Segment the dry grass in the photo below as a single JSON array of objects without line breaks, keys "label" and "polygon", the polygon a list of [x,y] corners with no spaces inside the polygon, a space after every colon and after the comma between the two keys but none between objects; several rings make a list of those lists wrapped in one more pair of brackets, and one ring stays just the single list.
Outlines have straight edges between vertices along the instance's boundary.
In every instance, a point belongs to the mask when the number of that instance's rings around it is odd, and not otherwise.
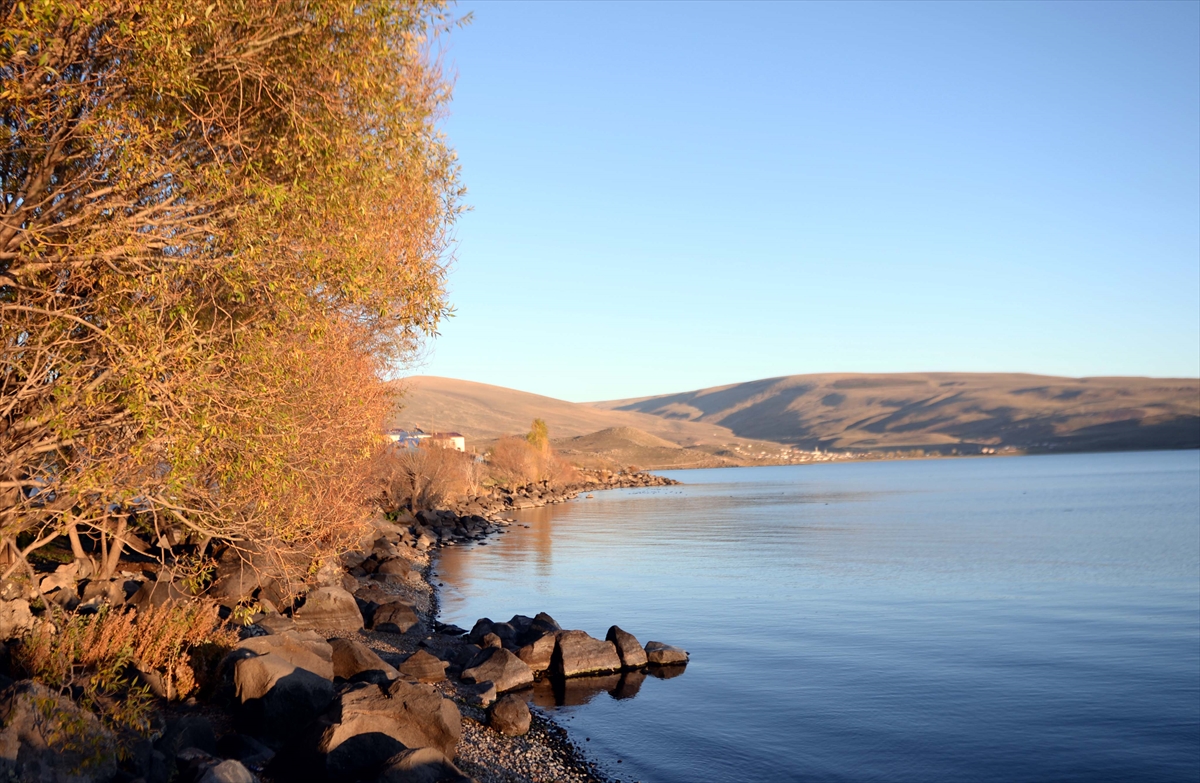
[{"label": "dry grass", "polygon": [[211,682],[216,660],[237,642],[237,634],[221,622],[216,603],[203,600],[169,603],[137,613],[132,610],[105,609],[95,614],[64,613],[38,624],[15,647],[13,654],[15,669],[53,688],[80,692],[83,705],[94,710],[114,728],[146,732],[152,695],[147,687],[136,683],[132,670],[158,674],[170,696],[180,700]]}]

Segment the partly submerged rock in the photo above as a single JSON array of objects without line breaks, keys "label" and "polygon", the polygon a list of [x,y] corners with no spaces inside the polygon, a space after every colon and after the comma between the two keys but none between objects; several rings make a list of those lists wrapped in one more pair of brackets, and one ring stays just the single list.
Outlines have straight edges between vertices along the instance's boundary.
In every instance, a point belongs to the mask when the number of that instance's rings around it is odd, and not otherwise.
[{"label": "partly submerged rock", "polygon": [[551,672],[567,678],[585,674],[610,672],[620,670],[622,665],[615,646],[612,642],[597,640],[582,631],[573,630],[557,633],[557,641],[550,668]]},{"label": "partly submerged rock", "polygon": [[606,640],[614,644],[623,667],[628,669],[639,668],[648,662],[646,652],[636,638],[631,634],[614,625],[607,631]]},{"label": "partly submerged rock", "polygon": [[536,673],[543,672],[549,670],[556,643],[555,635],[551,634],[539,638],[517,650],[517,656],[523,661]]},{"label": "partly submerged rock", "polygon": [[650,641],[645,647],[648,663],[656,665],[673,665],[686,664],[689,659],[687,652],[680,648],[660,642]]}]

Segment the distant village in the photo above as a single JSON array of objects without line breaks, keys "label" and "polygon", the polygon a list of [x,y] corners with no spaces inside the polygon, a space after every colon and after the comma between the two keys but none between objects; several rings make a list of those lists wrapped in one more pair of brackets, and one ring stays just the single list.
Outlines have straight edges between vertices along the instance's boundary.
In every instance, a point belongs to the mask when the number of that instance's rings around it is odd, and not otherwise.
[{"label": "distant village", "polygon": [[427,433],[418,428],[410,430],[398,429],[390,429],[384,434],[394,445],[400,448],[416,448],[423,443],[433,446],[466,452],[465,436],[457,432],[441,432]]}]

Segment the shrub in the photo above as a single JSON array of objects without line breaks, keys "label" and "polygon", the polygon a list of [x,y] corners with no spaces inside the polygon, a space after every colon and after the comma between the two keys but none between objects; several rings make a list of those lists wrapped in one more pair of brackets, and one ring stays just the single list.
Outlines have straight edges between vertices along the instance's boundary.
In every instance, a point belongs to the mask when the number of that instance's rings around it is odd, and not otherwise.
[{"label": "shrub", "polygon": [[381,486],[382,504],[385,508],[417,510],[438,508],[465,495],[478,493],[483,475],[482,467],[473,455],[425,443],[416,448],[389,448],[380,455],[376,469],[377,480]]},{"label": "shrub", "polygon": [[104,608],[95,614],[63,613],[37,624],[15,647],[12,659],[17,670],[53,688],[77,693],[84,706],[97,712],[112,728],[140,733],[148,731],[152,696],[149,687],[136,683],[137,670],[162,679],[166,691],[173,699],[182,699],[212,681],[216,659],[236,643],[237,633],[225,627],[218,616],[219,607],[209,600],[171,602],[142,611]]}]

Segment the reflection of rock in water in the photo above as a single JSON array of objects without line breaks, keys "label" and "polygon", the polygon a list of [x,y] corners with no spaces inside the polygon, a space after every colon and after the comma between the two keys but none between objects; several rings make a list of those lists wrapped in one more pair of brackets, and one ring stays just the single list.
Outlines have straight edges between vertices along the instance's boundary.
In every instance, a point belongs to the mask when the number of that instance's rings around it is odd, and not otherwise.
[{"label": "reflection of rock in water", "polygon": [[623,678],[619,673],[600,676],[580,677],[565,679],[557,677],[546,677],[534,684],[533,694],[534,704],[541,707],[574,706],[584,705],[599,695],[618,688]]},{"label": "reflection of rock in water", "polygon": [[649,674],[659,679],[669,679],[677,677],[683,674],[686,668],[686,664],[678,665],[656,666],[649,667]]},{"label": "reflection of rock in water", "polygon": [[[535,682],[532,691],[522,691],[523,695],[531,696],[533,704],[546,708],[587,704],[601,694],[606,693],[614,699],[630,699],[637,695],[646,677],[646,672],[642,670],[630,670],[622,673],[614,673],[605,675],[568,678],[546,676]],[[664,675],[667,677],[678,676],[684,667],[670,667],[681,671]]]},{"label": "reflection of rock in water", "polygon": [[614,689],[610,691],[610,696],[615,699],[629,699],[636,696],[646,678],[645,672],[641,670],[630,670],[622,673],[620,681]]}]

